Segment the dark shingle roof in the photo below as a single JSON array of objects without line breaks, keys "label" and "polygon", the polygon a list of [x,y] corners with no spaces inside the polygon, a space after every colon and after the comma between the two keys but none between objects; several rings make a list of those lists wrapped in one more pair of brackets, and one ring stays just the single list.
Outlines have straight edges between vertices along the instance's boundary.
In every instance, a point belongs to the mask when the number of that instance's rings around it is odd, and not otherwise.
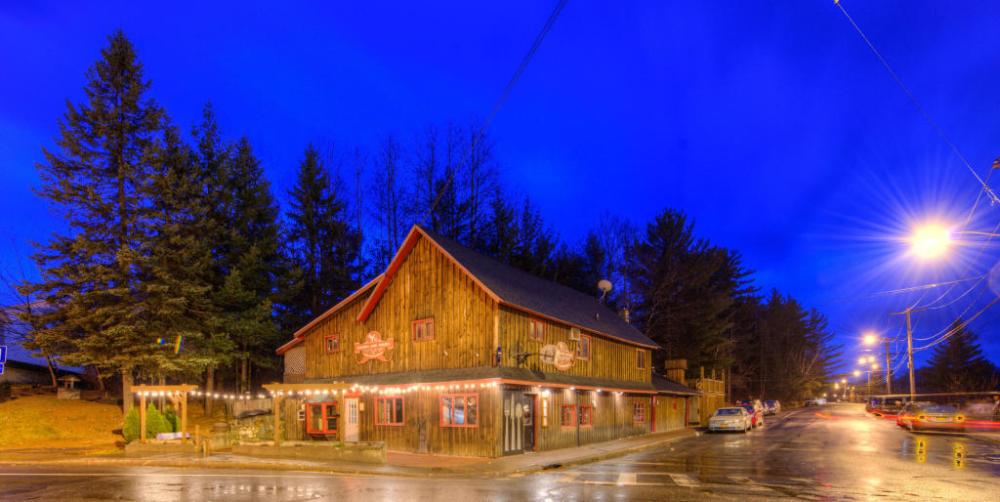
[{"label": "dark shingle roof", "polygon": [[518,307],[605,335],[635,344],[652,348],[659,348],[657,344],[622,319],[594,297],[565,286],[535,276],[478,253],[450,239],[419,226],[420,230],[433,240],[505,303]]},{"label": "dark shingle roof", "polygon": [[676,394],[695,395],[699,394],[699,391],[678,383],[674,382],[654,373],[651,380],[653,387],[662,394]]}]

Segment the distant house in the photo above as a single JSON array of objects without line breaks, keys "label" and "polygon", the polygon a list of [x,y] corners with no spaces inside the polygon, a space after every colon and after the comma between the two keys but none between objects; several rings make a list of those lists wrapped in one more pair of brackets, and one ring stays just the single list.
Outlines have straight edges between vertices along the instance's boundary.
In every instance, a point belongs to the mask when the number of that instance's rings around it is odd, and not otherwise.
[{"label": "distant house", "polygon": [[[688,398],[698,393],[684,385],[652,380],[652,352],[659,346],[593,297],[504,265],[419,226],[414,226],[384,273],[297,331],[277,352],[285,357],[285,382],[306,384],[306,390],[286,400],[284,439],[335,439],[345,441],[384,441],[391,450],[491,457],[572,446],[685,427]],[[338,391],[323,386],[334,383],[351,385]]]},{"label": "distant house", "polygon": [[[0,382],[8,382],[15,384],[52,385],[51,376],[45,359],[37,356],[21,344],[24,335],[28,330],[27,325],[17,317],[17,312],[21,306],[0,308],[0,345],[7,346],[7,361],[5,365],[4,373],[0,376]],[[69,375],[82,376],[82,369],[73,367],[60,367],[56,369],[57,377]]]}]

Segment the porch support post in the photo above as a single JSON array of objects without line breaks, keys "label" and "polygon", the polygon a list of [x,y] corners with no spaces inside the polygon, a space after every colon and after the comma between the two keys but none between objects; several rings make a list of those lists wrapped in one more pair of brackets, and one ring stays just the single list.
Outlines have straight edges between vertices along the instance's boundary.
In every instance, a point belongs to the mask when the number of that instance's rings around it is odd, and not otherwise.
[{"label": "porch support post", "polygon": [[187,413],[188,409],[187,398],[187,391],[183,391],[180,398],[181,418],[180,430],[182,443],[186,444],[187,440]]},{"label": "porch support post", "polygon": [[275,446],[279,446],[281,442],[282,430],[281,432],[280,409],[281,396],[276,392],[272,399],[273,403],[273,421],[274,419],[273,430],[274,436],[273,438]]},{"label": "porch support post", "polygon": [[140,394],[140,405],[139,409],[140,427],[140,443],[146,443],[146,433],[147,429],[146,425],[146,397],[144,392]]}]

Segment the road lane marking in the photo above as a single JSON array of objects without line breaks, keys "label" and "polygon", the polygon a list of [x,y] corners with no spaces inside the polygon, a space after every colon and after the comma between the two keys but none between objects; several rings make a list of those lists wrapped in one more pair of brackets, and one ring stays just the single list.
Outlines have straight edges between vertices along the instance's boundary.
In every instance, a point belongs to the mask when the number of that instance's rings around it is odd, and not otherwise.
[{"label": "road lane marking", "polygon": [[574,472],[566,472],[563,476],[559,478],[558,482],[569,483],[574,481],[582,473],[578,472]]},{"label": "road lane marking", "polygon": [[731,475],[726,476],[731,480],[753,491],[760,492],[770,492],[774,490],[766,486],[760,484],[745,476]]},{"label": "road lane marking", "polygon": [[637,485],[637,473],[620,473],[617,482],[618,485],[623,486],[632,486]]},{"label": "road lane marking", "polygon": [[666,473],[671,478],[673,482],[679,486],[690,488],[698,487],[701,484],[693,478],[685,474],[679,473]]}]

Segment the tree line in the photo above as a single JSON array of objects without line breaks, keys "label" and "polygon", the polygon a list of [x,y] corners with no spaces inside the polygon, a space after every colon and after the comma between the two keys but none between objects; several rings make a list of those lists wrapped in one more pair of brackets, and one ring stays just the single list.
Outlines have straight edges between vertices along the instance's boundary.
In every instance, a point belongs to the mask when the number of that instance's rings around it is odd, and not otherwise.
[{"label": "tree line", "polygon": [[604,302],[665,348],[656,359],[680,358],[729,375],[733,393],[794,399],[808,395],[828,380],[839,354],[822,315],[777,292],[762,296],[738,253],[696,236],[692,222],[683,212],[667,208],[642,228],[621,217],[604,216],[578,245],[563,241],[527,197],[512,197],[499,180],[500,168],[490,138],[474,126],[427,127],[411,145],[386,136],[371,153],[357,149],[340,156],[306,145],[283,212],[248,137],[227,141],[210,104],[205,106],[200,122],[186,134],[153,97],[134,47],[122,32],[116,32],[86,75],[85,99],[67,105],[53,149],[45,149],[37,167],[42,183],[36,192],[61,214],[65,225],[32,255],[41,277],[17,287],[28,307],[18,313],[31,332],[23,338],[31,349],[62,364],[94,367],[103,382],[121,382],[126,408],[130,406],[133,381],[194,380],[247,392],[279,370],[274,350],[298,328],[358,288],[363,280],[384,269],[413,223],[419,223],[502,262],[594,296],[598,280],[609,279],[615,286]]}]

